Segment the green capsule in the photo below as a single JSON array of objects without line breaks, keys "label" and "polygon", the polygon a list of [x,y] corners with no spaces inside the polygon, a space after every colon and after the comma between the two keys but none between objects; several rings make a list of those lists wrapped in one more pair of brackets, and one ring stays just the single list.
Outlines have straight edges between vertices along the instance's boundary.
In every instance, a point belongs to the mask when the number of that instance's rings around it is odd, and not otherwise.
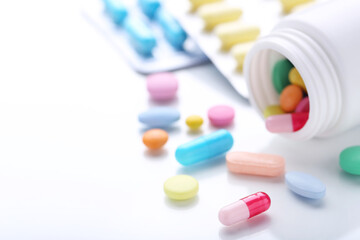
[{"label": "green capsule", "polygon": [[290,71],[293,67],[292,63],[288,60],[287,59],[283,59],[283,60],[278,61],[274,66],[272,73],[272,77],[273,85],[276,91],[280,94],[285,87],[289,85],[290,85],[289,77],[289,73]]},{"label": "green capsule", "polygon": [[339,162],[342,169],[346,172],[356,175],[360,175],[360,146],[353,146],[348,148],[347,148],[341,152],[340,156],[340,160]]}]

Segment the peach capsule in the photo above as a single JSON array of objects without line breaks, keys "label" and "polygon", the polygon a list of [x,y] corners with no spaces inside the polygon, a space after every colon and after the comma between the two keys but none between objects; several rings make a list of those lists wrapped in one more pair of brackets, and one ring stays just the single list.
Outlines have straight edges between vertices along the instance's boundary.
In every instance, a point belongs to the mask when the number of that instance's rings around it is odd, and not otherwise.
[{"label": "peach capsule", "polygon": [[278,155],[257,153],[243,152],[231,152],[226,155],[226,161],[228,169],[231,173],[242,174],[255,175],[262,176],[275,177],[283,175],[285,167],[285,161],[283,157]]},{"label": "peach capsule", "polygon": [[288,112],[286,113],[292,112],[294,111],[301,100],[302,100],[303,96],[303,92],[301,88],[299,86],[295,85],[289,85],[283,90],[280,96],[280,105],[283,111]]},{"label": "peach capsule", "polygon": [[162,147],[167,141],[168,140],[168,136],[167,132],[161,129],[153,129],[146,131],[143,136],[143,143],[150,149],[158,149]]}]

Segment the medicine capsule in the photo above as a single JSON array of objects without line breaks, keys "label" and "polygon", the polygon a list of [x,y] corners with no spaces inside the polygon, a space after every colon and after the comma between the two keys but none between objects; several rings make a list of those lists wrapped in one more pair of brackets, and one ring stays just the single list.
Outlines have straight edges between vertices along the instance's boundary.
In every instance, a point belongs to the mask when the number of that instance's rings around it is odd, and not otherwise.
[{"label": "medicine capsule", "polygon": [[309,112],[310,110],[310,106],[309,99],[310,98],[306,97],[302,99],[297,106],[295,110],[295,112]]},{"label": "medicine capsule", "polygon": [[228,50],[237,44],[242,43],[248,42],[256,40],[260,33],[260,28],[256,26],[249,25],[245,25],[237,21],[234,22],[226,23],[220,25],[216,27],[215,32],[219,39],[221,40],[222,44],[222,49],[224,50]]},{"label": "medicine capsule", "polygon": [[231,50],[231,53],[235,59],[237,63],[237,69],[238,71],[242,71],[245,58],[247,54],[250,50],[254,44],[254,42],[249,42],[247,43],[243,43],[235,45]]},{"label": "medicine capsule", "polygon": [[103,0],[105,6],[105,10],[106,12],[116,25],[121,25],[128,14],[128,12],[121,0]]},{"label": "medicine capsule", "polygon": [[138,53],[145,56],[150,56],[152,53],[152,51],[156,45],[156,39],[153,33],[149,27],[139,18],[130,17],[124,20],[124,27],[129,36],[130,40],[130,42]]},{"label": "medicine capsule", "polygon": [[296,85],[300,87],[306,92],[307,90],[304,82],[300,74],[296,68],[292,68],[289,73],[289,79],[290,83]]},{"label": "medicine capsule", "polygon": [[186,120],[186,123],[191,130],[196,130],[200,128],[203,123],[203,118],[201,116],[195,115],[191,115],[193,116],[189,116]]},{"label": "medicine capsule", "polygon": [[292,63],[288,60],[287,59],[282,59],[275,64],[272,71],[272,79],[273,85],[276,91],[276,92],[280,94],[286,86],[290,85],[289,77],[289,73],[290,71],[293,67]]},{"label": "medicine capsule", "polygon": [[295,111],[296,108],[298,104],[299,104],[303,97],[303,92],[301,88],[299,86],[295,85],[290,85],[286,87],[285,87],[280,96],[280,105],[283,111],[287,112],[287,113]]},{"label": "medicine capsule", "polygon": [[267,130],[270,132],[275,133],[285,133],[294,132],[300,130],[306,123],[308,119],[308,113],[291,113],[293,114],[288,114],[276,115],[268,117],[265,122]]},{"label": "medicine capsule", "polygon": [[179,146],[175,153],[176,160],[181,164],[185,166],[191,165],[205,160],[213,158],[222,154],[230,150],[233,145],[233,138],[231,134],[226,130],[222,129],[207,135],[202,136],[194,140]]},{"label": "medicine capsule", "polygon": [[264,111],[263,112],[264,118],[268,118],[270,116],[284,114],[285,112],[281,109],[280,105],[271,105],[267,107],[266,107]]},{"label": "medicine capsule", "polygon": [[287,13],[291,12],[293,8],[298,6],[304,4],[315,1],[313,0],[280,0],[282,4],[283,8],[283,12],[286,13]]},{"label": "medicine capsule", "polygon": [[156,19],[160,25],[164,33],[165,39],[169,42],[171,46],[178,50],[184,49],[183,48],[184,43],[187,38],[187,34],[186,33],[175,18],[165,10],[163,9],[159,9],[161,10],[158,10],[155,16]]},{"label": "medicine capsule", "polygon": [[192,9],[190,10],[194,11],[196,10],[201,6],[212,3],[224,1],[222,0],[190,0],[191,5],[192,3]]},{"label": "medicine capsule", "polygon": [[160,8],[161,4],[159,0],[138,0],[138,4],[143,13],[149,18],[152,19],[154,18],[155,14],[159,8]]},{"label": "medicine capsule", "polygon": [[217,25],[222,23],[234,21],[238,19],[242,14],[242,10],[240,8],[232,6],[222,3],[215,3],[203,6],[199,9],[198,13],[203,20],[204,20],[205,26],[204,30],[210,31]]},{"label": "medicine capsule", "polygon": [[270,154],[257,153],[243,152],[231,152],[226,155],[226,160],[227,166],[230,172],[238,174],[258,175],[259,176],[275,177],[283,175],[285,167],[285,161],[283,157],[278,155]]},{"label": "medicine capsule", "polygon": [[150,149],[158,149],[162,147],[166,143],[168,139],[168,135],[167,132],[161,129],[153,129],[146,131],[143,136],[143,143]]},{"label": "medicine capsule", "polygon": [[238,201],[228,205],[220,209],[218,216],[220,221],[223,225],[230,226],[239,222],[244,221],[260,214],[268,210],[271,204],[271,199],[266,193],[262,192],[258,192],[241,199]]}]

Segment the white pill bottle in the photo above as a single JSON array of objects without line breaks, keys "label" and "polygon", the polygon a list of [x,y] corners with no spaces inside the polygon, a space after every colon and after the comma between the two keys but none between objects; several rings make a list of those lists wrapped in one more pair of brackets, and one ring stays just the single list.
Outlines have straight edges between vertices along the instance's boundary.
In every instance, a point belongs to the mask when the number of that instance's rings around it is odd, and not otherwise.
[{"label": "white pill bottle", "polygon": [[335,135],[360,124],[360,0],[331,0],[324,3],[318,4],[284,18],[273,30],[269,35],[258,40],[246,57],[244,69],[252,104],[261,114],[268,105],[279,105],[279,96],[272,85],[271,75],[274,64],[280,59],[287,58],[296,67],[303,79],[306,86],[310,102],[310,108],[309,119],[303,128],[296,132],[283,134],[290,139],[305,140],[315,137],[325,137]]}]

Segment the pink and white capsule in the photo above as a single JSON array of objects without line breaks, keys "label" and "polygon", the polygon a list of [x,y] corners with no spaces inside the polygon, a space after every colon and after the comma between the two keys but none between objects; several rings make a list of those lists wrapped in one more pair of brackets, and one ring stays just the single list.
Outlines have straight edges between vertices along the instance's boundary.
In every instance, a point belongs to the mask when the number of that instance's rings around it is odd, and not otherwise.
[{"label": "pink and white capsule", "polygon": [[305,113],[301,112],[299,113],[284,114],[278,115],[274,115],[267,118],[265,123],[268,131],[273,133],[277,133],[294,132],[300,130],[306,123],[307,122],[309,113]]},{"label": "pink and white capsule", "polygon": [[271,199],[266,193],[262,192],[257,192],[257,193],[250,195],[224,207],[219,211],[219,220],[223,225],[230,226],[239,222],[246,220],[255,216],[268,210],[271,204]]}]

